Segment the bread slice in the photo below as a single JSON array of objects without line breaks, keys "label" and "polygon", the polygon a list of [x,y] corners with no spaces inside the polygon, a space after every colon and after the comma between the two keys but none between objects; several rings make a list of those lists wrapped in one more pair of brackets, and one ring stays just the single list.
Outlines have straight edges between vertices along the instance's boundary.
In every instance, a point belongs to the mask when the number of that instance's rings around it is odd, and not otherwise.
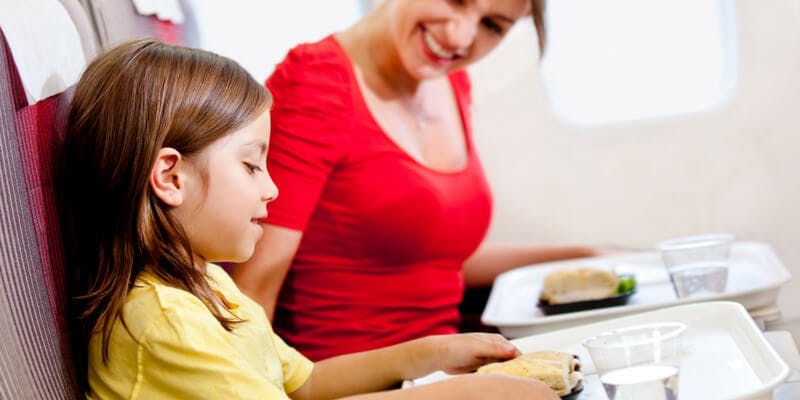
[{"label": "bread slice", "polygon": [[584,267],[576,269],[551,272],[544,279],[542,292],[540,296],[541,300],[550,304],[559,304],[607,298],[614,295],[619,285],[618,277],[611,271],[595,268]]},{"label": "bread slice", "polygon": [[568,394],[581,382],[580,365],[578,360],[572,354],[554,351],[537,351],[530,353],[524,354],[512,360],[488,364],[483,366],[476,371],[480,373],[497,373],[535,379],[542,382],[560,395]]}]

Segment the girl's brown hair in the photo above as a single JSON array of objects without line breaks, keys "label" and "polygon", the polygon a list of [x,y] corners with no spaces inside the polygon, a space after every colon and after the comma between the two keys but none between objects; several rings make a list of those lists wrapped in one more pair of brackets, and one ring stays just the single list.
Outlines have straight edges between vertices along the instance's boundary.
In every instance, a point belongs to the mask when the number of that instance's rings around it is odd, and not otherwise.
[{"label": "girl's brown hair", "polygon": [[77,85],[68,115],[66,134],[56,178],[57,203],[64,241],[70,300],[69,308],[76,362],[85,385],[88,341],[95,334],[102,335],[102,358],[107,362],[109,336],[137,275],[145,269],[170,285],[187,291],[200,298],[221,324],[229,331],[237,320],[223,315],[228,306],[212,291],[202,272],[194,268],[195,261],[186,235],[166,205],[150,189],[148,180],[158,150],[164,147],[174,148],[185,157],[191,157],[213,142],[251,121],[269,106],[270,94],[234,61],[205,51],[168,45],[154,40],[140,40],[121,45],[101,55],[90,64]]},{"label": "girl's brown hair", "polygon": [[546,41],[547,37],[546,32],[545,13],[546,9],[546,0],[531,0],[531,12],[533,21],[537,32],[537,36],[540,54],[544,54],[546,46]]}]

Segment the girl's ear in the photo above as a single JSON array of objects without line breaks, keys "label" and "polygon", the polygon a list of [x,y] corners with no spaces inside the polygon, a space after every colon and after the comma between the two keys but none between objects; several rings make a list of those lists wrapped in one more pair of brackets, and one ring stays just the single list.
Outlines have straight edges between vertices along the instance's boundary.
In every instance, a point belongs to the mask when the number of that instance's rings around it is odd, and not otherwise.
[{"label": "girl's ear", "polygon": [[183,202],[183,177],[180,170],[183,166],[181,154],[173,148],[161,148],[158,152],[155,162],[150,174],[149,181],[151,188],[157,197],[169,206],[175,207],[180,206]]}]

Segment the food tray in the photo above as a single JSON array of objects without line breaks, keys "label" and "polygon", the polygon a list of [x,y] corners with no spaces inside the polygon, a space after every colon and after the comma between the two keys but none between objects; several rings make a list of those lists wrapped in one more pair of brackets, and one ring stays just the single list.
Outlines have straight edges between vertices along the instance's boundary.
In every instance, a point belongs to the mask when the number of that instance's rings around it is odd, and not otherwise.
[{"label": "food tray", "polygon": [[[481,320],[483,324],[497,327],[500,332],[508,337],[519,337],[554,330],[653,309],[700,301],[727,300],[738,302],[749,309],[775,304],[780,287],[791,279],[791,275],[767,244],[759,242],[735,242],[732,247],[727,290],[723,293],[699,297],[677,299],[658,252],[654,251],[547,263],[512,270],[499,275],[495,281]],[[613,267],[618,274],[631,273],[637,277],[637,292],[625,305],[547,316],[536,306],[544,276],[553,270],[574,268],[579,266]]]},{"label": "food tray", "polygon": [[[667,321],[684,322],[688,327],[682,336],[679,399],[736,400],[770,398],[774,388],[781,384],[790,373],[790,369],[770,345],[741,304],[727,301],[719,301],[681,305],[528,337],[512,340],[523,352],[547,349],[577,354],[583,361],[582,370],[585,374],[584,389],[577,400],[606,400],[605,395],[589,354],[580,344],[582,339],[610,330],[635,325]],[[406,383],[404,387],[426,384],[451,377],[441,371]]]}]

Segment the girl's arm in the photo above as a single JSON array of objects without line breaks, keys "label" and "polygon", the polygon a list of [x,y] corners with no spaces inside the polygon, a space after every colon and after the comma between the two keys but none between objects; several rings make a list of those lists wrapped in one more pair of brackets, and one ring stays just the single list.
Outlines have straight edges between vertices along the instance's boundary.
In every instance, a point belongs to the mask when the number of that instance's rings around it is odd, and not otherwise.
[{"label": "girl's arm", "polygon": [[[306,400],[341,397],[384,390],[395,386],[406,379],[413,379],[438,370],[450,373],[469,373],[485,363],[509,359],[518,355],[520,351],[499,335],[474,333],[472,334],[432,336],[381,349],[336,357],[316,363],[311,377],[302,387],[290,396],[295,400]],[[464,399],[466,388],[483,384],[491,386],[499,385],[507,380],[485,379],[481,376],[471,376],[463,388],[450,382],[409,391],[375,393],[362,399],[386,399],[423,398],[423,394],[430,399],[445,399],[444,394],[453,394],[454,398]],[[531,380],[522,380],[521,384],[514,381],[511,385],[519,384],[528,387]],[[540,389],[539,393],[547,393],[549,389],[545,391]],[[549,398],[545,397],[521,397],[526,398]]]},{"label": "girl's arm", "polygon": [[478,287],[491,285],[497,275],[508,270],[527,265],[544,262],[575,258],[596,256],[600,253],[598,249],[586,246],[564,245],[543,246],[505,245],[483,244],[464,262],[463,273],[467,287]]},{"label": "girl's arm", "polygon": [[303,235],[301,231],[262,223],[263,234],[256,246],[253,256],[247,261],[236,266],[233,271],[232,276],[240,290],[263,307],[269,319],[272,320],[278,295],[292,261],[296,253]]},{"label": "girl's arm", "polygon": [[413,388],[381,392],[345,398],[349,400],[418,400],[422,399],[439,400],[479,400],[492,399],[515,400],[560,400],[559,396],[545,385],[532,379],[517,378],[499,375],[467,375]]}]

